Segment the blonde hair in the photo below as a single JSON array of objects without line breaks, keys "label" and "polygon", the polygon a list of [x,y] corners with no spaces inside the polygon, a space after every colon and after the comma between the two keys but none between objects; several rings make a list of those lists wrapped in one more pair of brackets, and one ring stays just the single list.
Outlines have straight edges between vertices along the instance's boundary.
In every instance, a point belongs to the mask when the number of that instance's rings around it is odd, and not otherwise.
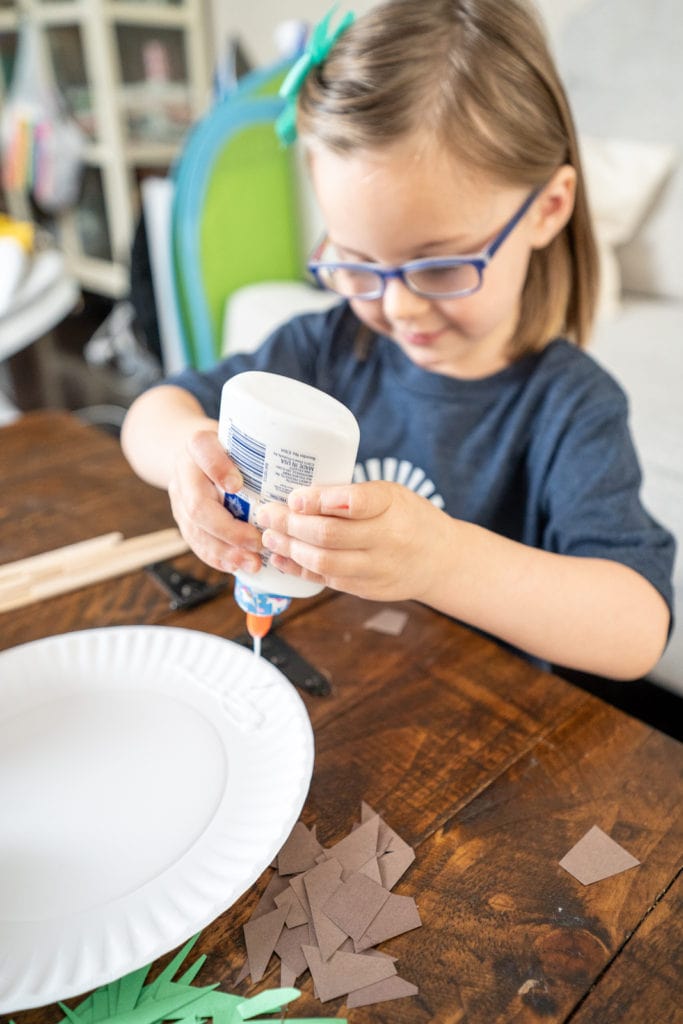
[{"label": "blonde hair", "polygon": [[299,95],[297,128],[304,144],[315,141],[339,154],[376,149],[418,132],[428,132],[470,166],[505,184],[532,188],[544,185],[562,164],[573,165],[577,178],[574,208],[568,224],[545,249],[533,250],[522,297],[520,320],[512,346],[513,356],[540,349],[561,332],[583,347],[587,344],[595,309],[598,281],[598,261],[573,121],[569,106],[537,15],[524,0],[386,0],[356,22],[338,39],[325,63],[309,72]]}]

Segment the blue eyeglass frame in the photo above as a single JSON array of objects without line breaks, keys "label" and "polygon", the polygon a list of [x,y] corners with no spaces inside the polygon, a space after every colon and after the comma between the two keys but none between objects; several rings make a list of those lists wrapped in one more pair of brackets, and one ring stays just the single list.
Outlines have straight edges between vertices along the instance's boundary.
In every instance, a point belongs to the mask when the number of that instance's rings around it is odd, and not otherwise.
[{"label": "blue eyeglass frame", "polygon": [[[412,292],[423,297],[437,299],[463,296],[473,294],[482,287],[484,271],[501,245],[521,220],[545,186],[540,186],[532,191],[519,208],[486,248],[481,253],[456,257],[441,257],[420,259],[392,267],[382,267],[377,264],[370,263],[342,261],[334,262],[311,260],[306,265],[320,287],[333,291],[320,276],[323,271],[345,270],[373,273],[381,282],[377,290],[347,297],[363,300],[371,300],[381,298],[384,294],[387,281],[394,278],[400,279],[405,286]],[[416,288],[406,277],[410,272],[470,265],[476,269],[478,276],[478,283],[474,288],[450,292],[429,293]],[[325,244],[326,239],[317,247],[316,252],[320,252]]]}]

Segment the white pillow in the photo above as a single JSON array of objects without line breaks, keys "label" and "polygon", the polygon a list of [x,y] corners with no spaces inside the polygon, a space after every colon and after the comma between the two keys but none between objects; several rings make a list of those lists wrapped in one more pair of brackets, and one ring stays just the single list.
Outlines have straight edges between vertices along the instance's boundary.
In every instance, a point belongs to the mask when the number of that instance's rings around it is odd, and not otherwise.
[{"label": "white pillow", "polygon": [[646,219],[657,195],[676,163],[676,150],[672,145],[647,143],[618,139],[582,136],[579,142],[589,204],[592,214],[600,258],[601,282],[598,311],[598,317],[609,318],[619,311],[621,292],[621,274],[616,249],[631,240]]}]

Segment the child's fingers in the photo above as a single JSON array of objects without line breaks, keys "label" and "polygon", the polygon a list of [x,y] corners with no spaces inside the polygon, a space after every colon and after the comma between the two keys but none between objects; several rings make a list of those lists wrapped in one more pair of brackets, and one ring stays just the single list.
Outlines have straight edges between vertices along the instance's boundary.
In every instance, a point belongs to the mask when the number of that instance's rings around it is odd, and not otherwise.
[{"label": "child's fingers", "polygon": [[275,568],[284,573],[295,576],[310,582],[325,583],[324,578],[320,575],[303,567],[293,560],[282,555],[272,554],[270,564]]},{"label": "child's fingers", "polygon": [[307,515],[332,515],[341,518],[361,519],[372,518],[382,514],[391,503],[391,494],[385,482],[377,481],[355,484],[300,488],[292,491],[288,498],[288,506],[293,511]]},{"label": "child's fingers", "polygon": [[261,567],[260,558],[255,554],[237,546],[226,543],[199,528],[194,524],[188,523],[181,531],[191,548],[200,559],[208,565],[221,571],[233,573],[240,569],[254,573],[258,572]]},{"label": "child's fingers", "polygon": [[288,497],[288,506],[292,511],[308,515],[318,515],[322,514],[335,515],[342,517],[350,517],[351,511],[349,492],[349,486],[335,486],[333,487],[308,487],[292,491]]},{"label": "child's fingers", "polygon": [[[324,582],[339,589],[345,589],[343,583],[344,579],[367,575],[369,563],[367,552],[352,550],[342,551],[319,548],[304,542],[278,534],[272,539],[274,546],[271,550],[271,564],[282,571],[292,572],[306,579]],[[286,564],[291,568],[283,568]]]},{"label": "child's fingers", "polygon": [[261,547],[259,531],[253,525],[234,518],[223,505],[220,493],[193,461],[189,459],[178,466],[177,477],[169,488],[169,493],[175,510],[182,510],[184,517],[199,528],[217,539],[254,551],[259,551]]},{"label": "child's fingers", "polygon": [[366,549],[376,542],[376,527],[372,521],[340,519],[329,515],[308,515],[293,513],[283,504],[274,504],[258,511],[258,524],[266,529],[262,537],[264,546],[270,548],[277,538],[292,538],[313,546],[330,550]]},{"label": "child's fingers", "polygon": [[242,484],[242,478],[239,470],[226,453],[222,447],[215,432],[205,430],[198,432],[191,437],[188,443],[188,451],[192,459],[212,482],[223,490],[230,493],[238,491]]}]

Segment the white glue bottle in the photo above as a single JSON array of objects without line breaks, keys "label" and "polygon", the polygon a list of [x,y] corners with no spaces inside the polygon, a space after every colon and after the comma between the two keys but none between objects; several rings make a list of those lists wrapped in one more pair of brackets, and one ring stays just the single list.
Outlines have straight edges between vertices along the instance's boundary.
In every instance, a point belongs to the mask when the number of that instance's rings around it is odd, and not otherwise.
[{"label": "white glue bottle", "polygon": [[[352,479],[360,437],[359,426],[353,414],[342,403],[316,388],[285,376],[259,371],[247,371],[227,380],[222,389],[218,435],[221,444],[242,474],[244,484],[237,494],[224,494],[224,506],[237,518],[255,524],[256,511],[261,504],[274,501],[286,502],[289,493],[297,487],[311,485],[346,484]],[[269,553],[263,552],[262,567],[256,574],[238,570],[235,575],[235,599],[247,616],[247,628],[255,643],[268,633],[274,615],[284,611],[292,597],[309,597],[321,592],[323,585],[281,572],[269,563]]]}]

